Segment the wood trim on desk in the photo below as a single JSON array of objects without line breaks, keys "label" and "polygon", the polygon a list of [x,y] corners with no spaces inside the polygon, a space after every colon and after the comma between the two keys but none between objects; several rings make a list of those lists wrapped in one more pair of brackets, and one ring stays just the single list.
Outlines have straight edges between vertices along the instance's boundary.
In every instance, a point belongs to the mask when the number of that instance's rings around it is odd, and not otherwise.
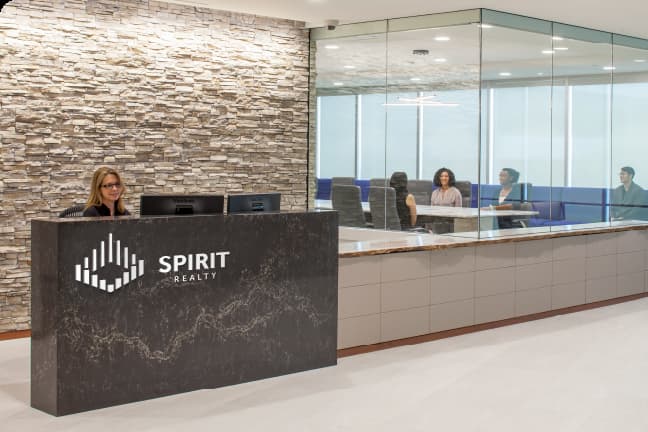
[{"label": "wood trim on desk", "polygon": [[512,318],[454,329],[390,341],[369,345],[365,345],[342,349],[338,349],[337,354],[338,358],[367,353],[398,347],[409,345],[413,345],[476,332],[547,318],[555,316],[587,310],[611,305],[635,300],[648,297],[648,292],[591,303],[569,307]]},{"label": "wood trim on desk", "polygon": [[2,333],[0,333],[0,341],[14,339],[31,337],[31,330],[21,330],[17,331],[13,331]]}]

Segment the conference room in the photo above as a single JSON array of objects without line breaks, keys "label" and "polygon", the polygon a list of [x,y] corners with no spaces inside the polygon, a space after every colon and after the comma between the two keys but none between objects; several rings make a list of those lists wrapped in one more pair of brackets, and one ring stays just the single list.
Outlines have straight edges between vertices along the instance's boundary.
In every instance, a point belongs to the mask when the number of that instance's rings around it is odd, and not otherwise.
[{"label": "conference room", "polygon": [[[390,190],[390,178],[395,171],[407,173],[407,192],[415,198],[417,219],[413,230],[444,235],[485,238],[578,229],[619,220],[614,214],[614,190],[620,186],[619,174],[622,167],[633,167],[633,182],[645,185],[648,155],[638,138],[647,135],[644,118],[648,108],[636,95],[646,90],[648,79],[648,44],[646,40],[484,9],[337,26],[334,31],[324,28],[312,30],[312,91],[317,95],[312,105],[310,148],[315,157],[311,162],[311,206],[339,210],[342,226],[399,231],[394,189]],[[461,207],[430,206],[438,169],[450,169],[462,198]],[[648,194],[642,190],[640,201],[618,204],[636,209],[634,220],[644,219],[643,210],[648,204]],[[502,180],[503,169],[514,177]],[[333,198],[336,188],[344,197]]]}]

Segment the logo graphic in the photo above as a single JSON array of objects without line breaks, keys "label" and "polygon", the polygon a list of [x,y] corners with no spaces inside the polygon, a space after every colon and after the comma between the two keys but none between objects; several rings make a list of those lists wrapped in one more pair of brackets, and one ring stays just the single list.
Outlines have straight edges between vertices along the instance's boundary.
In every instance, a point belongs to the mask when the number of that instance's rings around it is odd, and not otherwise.
[{"label": "logo graphic", "polygon": [[[107,242],[101,240],[99,249],[92,249],[91,262],[89,257],[84,257],[83,264],[75,264],[75,276],[76,280],[85,284],[111,293],[121,288],[138,277],[143,275],[144,271],[144,260],[138,260],[134,253],[129,255],[129,250],[127,246],[122,248],[120,240],[113,241],[113,234],[110,232]],[[110,283],[105,279],[99,279],[98,270],[110,263],[122,269],[122,276],[116,278]]]}]

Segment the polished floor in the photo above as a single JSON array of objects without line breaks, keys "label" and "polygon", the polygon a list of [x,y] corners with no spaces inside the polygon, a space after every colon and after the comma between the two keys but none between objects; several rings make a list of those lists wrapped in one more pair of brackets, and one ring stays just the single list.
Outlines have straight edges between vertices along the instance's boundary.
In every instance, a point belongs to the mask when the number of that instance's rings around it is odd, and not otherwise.
[{"label": "polished floor", "polygon": [[29,408],[29,338],[0,342],[0,430],[5,431],[217,431],[499,431],[625,431],[648,431],[648,298],[630,302],[427,343],[374,352],[340,359],[338,366],[220,389],[200,391],[57,418]]}]

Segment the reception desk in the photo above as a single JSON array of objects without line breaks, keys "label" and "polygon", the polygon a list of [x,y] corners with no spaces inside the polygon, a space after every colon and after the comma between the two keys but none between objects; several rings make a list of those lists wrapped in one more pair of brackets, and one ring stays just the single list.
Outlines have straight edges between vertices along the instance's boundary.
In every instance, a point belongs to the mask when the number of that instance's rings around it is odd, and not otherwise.
[{"label": "reception desk", "polygon": [[199,389],[229,385],[336,364],[338,241],[337,212],[297,212],[289,213],[138,218],[54,219],[32,221],[32,315],[31,406],[57,416]]}]

